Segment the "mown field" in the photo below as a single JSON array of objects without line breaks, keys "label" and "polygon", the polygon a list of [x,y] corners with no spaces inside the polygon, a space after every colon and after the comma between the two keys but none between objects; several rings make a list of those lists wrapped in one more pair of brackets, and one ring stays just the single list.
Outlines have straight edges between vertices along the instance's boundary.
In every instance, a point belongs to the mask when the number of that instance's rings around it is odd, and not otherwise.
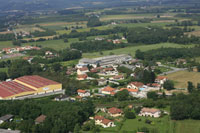
[{"label": "mown field", "polygon": [[196,72],[183,71],[179,71],[179,72],[172,73],[166,76],[169,78],[169,79],[175,81],[175,87],[178,88],[187,88],[187,82],[189,81],[193,82],[193,83],[196,87],[197,83],[200,83],[200,73]]},{"label": "mown field", "polygon": [[135,55],[136,50],[140,49],[142,51],[147,51],[153,49],[155,49],[163,47],[170,47],[177,48],[188,47],[192,47],[195,45],[184,45],[169,43],[161,43],[161,44],[145,45],[141,45],[129,47],[117,49],[111,50],[103,51],[103,55],[100,54],[100,52],[86,53],[83,54],[83,57],[88,58],[92,58],[97,57],[104,56],[108,55],[112,53],[113,54],[119,55],[120,54],[129,54],[134,57]]}]

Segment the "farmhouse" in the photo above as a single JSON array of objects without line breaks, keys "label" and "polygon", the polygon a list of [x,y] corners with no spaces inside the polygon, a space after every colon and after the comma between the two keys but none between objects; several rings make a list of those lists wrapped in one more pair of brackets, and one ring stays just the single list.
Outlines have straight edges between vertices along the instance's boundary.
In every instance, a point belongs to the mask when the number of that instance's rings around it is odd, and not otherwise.
[{"label": "farmhouse", "polygon": [[10,114],[0,117],[0,124],[3,124],[1,123],[12,121],[14,116]]},{"label": "farmhouse", "polygon": [[78,95],[81,97],[89,97],[90,96],[90,92],[87,92],[89,91],[78,89],[80,90],[77,90]]},{"label": "farmhouse", "polygon": [[127,88],[132,89],[138,89],[138,90],[142,87],[143,87],[144,84],[140,82],[132,82],[128,84]]},{"label": "farmhouse", "polygon": [[150,108],[142,108],[142,109],[139,114],[139,116],[145,116],[156,117],[154,118],[160,117],[161,113],[162,112],[158,109]]},{"label": "farmhouse", "polygon": [[60,95],[56,97],[55,96],[55,101],[63,101],[70,100],[70,98],[66,95],[62,94]]},{"label": "farmhouse", "polygon": [[108,111],[109,115],[113,117],[117,117],[122,115],[123,111],[117,108],[113,107],[111,108],[109,108]]},{"label": "farmhouse", "polygon": [[20,77],[12,81],[5,81],[0,83],[0,99],[17,99],[25,96],[27,97],[33,95],[43,94],[48,93],[59,91],[63,90],[62,89],[62,84],[45,78],[35,75],[33,76],[26,76]]}]

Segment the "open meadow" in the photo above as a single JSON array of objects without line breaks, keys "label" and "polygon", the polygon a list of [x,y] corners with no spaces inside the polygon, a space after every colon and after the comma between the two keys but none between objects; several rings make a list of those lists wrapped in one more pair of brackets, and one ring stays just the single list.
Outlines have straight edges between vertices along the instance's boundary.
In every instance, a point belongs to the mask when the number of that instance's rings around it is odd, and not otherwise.
[{"label": "open meadow", "polygon": [[179,71],[179,72],[172,73],[166,76],[169,78],[169,79],[174,81],[175,83],[175,87],[178,88],[187,88],[187,82],[189,81],[193,82],[193,83],[196,87],[197,83],[200,83],[200,73],[196,72],[183,71]]}]

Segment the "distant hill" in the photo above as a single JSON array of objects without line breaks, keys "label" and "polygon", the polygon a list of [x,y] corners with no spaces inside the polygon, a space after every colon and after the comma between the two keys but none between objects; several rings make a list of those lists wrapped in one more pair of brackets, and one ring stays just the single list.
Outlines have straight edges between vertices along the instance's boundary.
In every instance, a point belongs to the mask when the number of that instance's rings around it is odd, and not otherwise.
[{"label": "distant hill", "polygon": [[155,3],[155,4],[159,1],[161,1],[165,3],[182,3],[197,2],[200,0],[0,0],[0,11],[19,10],[29,11],[42,10],[51,10],[58,9],[71,8],[90,7],[110,7],[121,6],[134,5],[146,3],[151,4]]}]

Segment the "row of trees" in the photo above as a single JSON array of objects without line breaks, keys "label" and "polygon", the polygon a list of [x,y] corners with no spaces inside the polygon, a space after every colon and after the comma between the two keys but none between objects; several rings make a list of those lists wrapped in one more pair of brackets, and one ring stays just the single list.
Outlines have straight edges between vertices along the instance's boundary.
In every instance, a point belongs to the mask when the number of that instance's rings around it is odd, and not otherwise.
[{"label": "row of trees", "polygon": [[135,55],[136,57],[136,58],[144,60],[160,60],[165,59],[169,57],[172,59],[182,58],[191,57],[195,57],[200,56],[200,51],[199,53],[200,47],[194,47],[192,48],[161,48],[153,50],[148,50],[150,51],[143,52],[139,50],[137,50]]},{"label": "row of trees", "polygon": [[10,34],[0,34],[0,41],[7,41],[14,40],[15,39],[15,35],[13,34],[8,33]]},{"label": "row of trees", "polygon": [[135,28],[131,29],[126,33],[127,39],[129,43],[136,43],[149,44],[153,44],[165,42],[169,42],[167,41],[174,43],[185,44],[194,43],[199,44],[200,42],[200,38],[198,37],[191,36],[193,37],[191,37],[184,35],[185,30],[178,28],[165,29],[157,27],[150,27],[148,28]]}]

